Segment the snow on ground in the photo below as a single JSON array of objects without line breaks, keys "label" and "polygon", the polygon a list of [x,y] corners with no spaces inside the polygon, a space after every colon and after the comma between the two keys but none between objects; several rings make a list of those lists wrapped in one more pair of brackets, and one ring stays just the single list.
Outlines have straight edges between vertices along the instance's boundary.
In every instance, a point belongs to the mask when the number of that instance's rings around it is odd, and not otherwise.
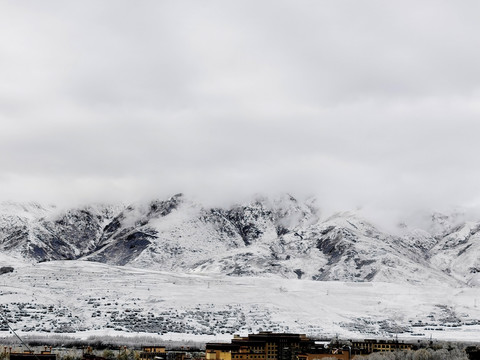
[{"label": "snow on ground", "polygon": [[[0,252],[0,267],[21,267],[29,265],[31,265],[31,262],[30,264],[19,258],[12,255],[8,255]],[[0,278],[1,282],[2,278]]]},{"label": "snow on ground", "polygon": [[453,288],[446,286],[418,286],[406,284],[326,282],[302,280],[244,277],[228,277],[211,274],[181,274],[112,266],[93,262],[73,261],[55,261],[17,267],[14,272],[0,276],[0,306],[13,328],[22,334],[57,333],[84,338],[97,334],[113,336],[122,335],[155,334],[164,340],[227,341],[236,333],[244,334],[264,330],[298,332],[314,336],[338,336],[346,338],[394,337],[416,339],[431,338],[436,339],[474,341],[480,339],[480,288]]}]

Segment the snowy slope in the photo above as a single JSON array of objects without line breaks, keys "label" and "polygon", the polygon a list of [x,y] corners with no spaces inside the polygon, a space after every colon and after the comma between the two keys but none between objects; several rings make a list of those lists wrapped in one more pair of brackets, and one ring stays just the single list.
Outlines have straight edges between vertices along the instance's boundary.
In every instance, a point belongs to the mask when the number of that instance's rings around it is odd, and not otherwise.
[{"label": "snowy slope", "polygon": [[28,259],[35,260],[35,254],[41,252],[45,245],[42,241],[35,236],[35,234],[41,232],[42,228],[38,224],[38,220],[53,210],[52,208],[47,208],[35,203],[26,204],[2,203],[0,206],[0,242],[2,251],[6,254],[16,255]]},{"label": "snowy slope", "polygon": [[258,276],[297,279],[330,280],[359,282],[377,281],[426,284],[475,285],[480,267],[477,260],[480,254],[476,223],[462,223],[460,215],[448,216],[436,213],[431,216],[431,225],[425,229],[407,228],[403,236],[393,235],[380,230],[354,212],[339,213],[326,219],[321,217],[319,209],[312,199],[302,202],[289,195],[271,199],[259,196],[246,203],[225,207],[207,207],[193,201],[180,193],[168,199],[114,206],[96,205],[64,210],[32,204],[3,204],[0,208],[0,253],[21,257],[27,261],[81,259],[115,265],[123,265],[141,268],[186,273],[216,273],[234,276]]},{"label": "snowy slope", "polygon": [[475,285],[477,282],[480,271],[480,223],[468,222],[458,226],[442,237],[438,243],[431,251],[432,256],[431,261],[432,265],[449,274],[459,280]]},{"label": "snowy slope", "polygon": [[263,330],[298,332],[316,336],[333,336],[337,334],[345,338],[371,337],[436,338],[463,340],[477,340],[480,333],[480,308],[476,306],[480,298],[480,288],[452,288],[445,285],[423,286],[377,282],[370,283],[332,282],[256,277],[230,277],[217,274],[179,274],[81,261],[52,261],[22,267],[0,277],[0,304],[12,327],[23,334],[52,332],[80,336],[93,330],[110,334],[137,333],[151,333],[164,335],[170,338],[181,338],[186,334],[227,334],[255,332]]},{"label": "snowy slope", "polygon": [[0,248],[3,253],[33,261],[41,261],[59,259],[73,259],[78,258],[95,249],[104,226],[118,209],[118,207],[95,205],[74,209],[62,210],[52,206],[45,207],[35,203],[25,204],[3,203],[0,206]]}]

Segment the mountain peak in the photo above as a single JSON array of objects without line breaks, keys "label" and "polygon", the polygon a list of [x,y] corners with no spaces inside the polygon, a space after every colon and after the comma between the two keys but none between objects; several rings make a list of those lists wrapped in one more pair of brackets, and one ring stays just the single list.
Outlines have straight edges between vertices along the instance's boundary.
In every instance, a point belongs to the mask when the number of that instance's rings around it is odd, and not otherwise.
[{"label": "mountain peak", "polygon": [[432,214],[431,221],[436,226],[435,231],[409,229],[402,237],[384,232],[362,217],[356,211],[339,212],[323,220],[319,215],[319,210],[312,198],[302,201],[288,194],[277,197],[256,196],[251,201],[226,207],[208,207],[187,199],[182,193],[167,198],[136,203],[126,206],[88,206],[63,210],[34,204],[28,206],[13,204],[2,205],[0,215],[0,252],[38,261],[61,259],[79,259],[162,270],[188,272],[218,272],[237,276],[260,275],[322,280],[368,281],[475,283],[474,279],[480,268],[478,261],[480,250],[477,239],[480,227],[477,223],[462,223],[452,226],[461,216],[448,216],[438,213]]}]

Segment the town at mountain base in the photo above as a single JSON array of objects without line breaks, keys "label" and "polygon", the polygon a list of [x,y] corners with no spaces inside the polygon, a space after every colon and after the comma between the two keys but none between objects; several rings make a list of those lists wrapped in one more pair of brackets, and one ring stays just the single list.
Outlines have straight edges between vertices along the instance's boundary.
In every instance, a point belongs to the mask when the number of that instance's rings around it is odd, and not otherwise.
[{"label": "town at mountain base", "polygon": [[395,340],[364,339],[359,340],[309,338],[303,334],[286,333],[261,332],[243,337],[237,335],[229,342],[198,344],[194,346],[187,344],[167,347],[158,343],[151,343],[133,346],[117,346],[106,343],[85,343],[80,350],[74,346],[67,347],[63,345],[54,349],[50,346],[44,346],[40,353],[32,349],[21,351],[11,346],[5,346],[0,356],[1,360],[335,360],[405,360],[409,359],[440,360],[477,360],[480,356],[480,347],[471,344],[438,342],[407,342]]}]

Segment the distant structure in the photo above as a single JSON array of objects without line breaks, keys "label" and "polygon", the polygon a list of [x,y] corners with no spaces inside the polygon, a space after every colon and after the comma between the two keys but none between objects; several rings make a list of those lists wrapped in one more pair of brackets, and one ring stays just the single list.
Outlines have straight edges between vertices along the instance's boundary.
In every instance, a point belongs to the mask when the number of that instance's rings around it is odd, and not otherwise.
[{"label": "distant structure", "polygon": [[94,354],[92,354],[84,353],[82,357],[83,360],[108,360],[104,357],[98,356]]},{"label": "distant structure", "polygon": [[[12,352],[10,347],[9,350],[9,359],[12,360],[56,360],[57,356],[51,352],[51,348],[45,347],[45,349],[39,353],[34,353],[34,352],[30,350],[26,350],[22,352]],[[4,350],[6,353],[6,348]]]},{"label": "distant structure", "polygon": [[388,352],[406,350],[411,350],[415,347],[411,344],[396,341],[368,339],[361,341],[349,341],[348,345],[336,343],[331,343],[327,346],[324,344],[318,343],[302,334],[262,332],[258,334],[250,334],[246,337],[235,336],[230,343],[206,343],[205,360],[320,360],[326,358],[333,358],[341,360],[349,360],[356,355],[364,355],[376,352]]},{"label": "distant structure", "polygon": [[350,360],[352,355],[350,349],[346,347],[336,348],[327,348],[323,347],[317,347],[309,349],[307,352],[298,354],[297,357],[298,360],[320,360],[325,358],[329,358],[329,359],[333,358],[343,360]]},{"label": "distant structure", "polygon": [[355,355],[360,355],[369,354],[375,352],[391,352],[401,350],[412,350],[414,345],[393,340],[384,340],[366,339],[362,341],[352,341],[351,352]]},{"label": "distant structure", "polygon": [[107,360],[105,357],[99,356],[95,354],[94,355],[93,348],[90,346],[86,346],[88,347],[83,348],[83,351],[82,360]]},{"label": "distant structure", "polygon": [[139,355],[139,360],[187,360],[196,359],[198,356],[199,349],[195,349],[188,347],[182,347],[179,349],[172,349],[167,352],[165,346],[149,346],[143,348]]},{"label": "distant structure", "polygon": [[140,360],[167,360],[167,354],[165,346],[149,346],[143,348],[142,352],[140,352],[139,357]]},{"label": "distant structure", "polygon": [[295,355],[315,345],[314,341],[309,339],[303,334],[261,332],[258,334],[250,334],[246,337],[235,336],[231,343],[206,343],[206,360],[294,360]]}]

